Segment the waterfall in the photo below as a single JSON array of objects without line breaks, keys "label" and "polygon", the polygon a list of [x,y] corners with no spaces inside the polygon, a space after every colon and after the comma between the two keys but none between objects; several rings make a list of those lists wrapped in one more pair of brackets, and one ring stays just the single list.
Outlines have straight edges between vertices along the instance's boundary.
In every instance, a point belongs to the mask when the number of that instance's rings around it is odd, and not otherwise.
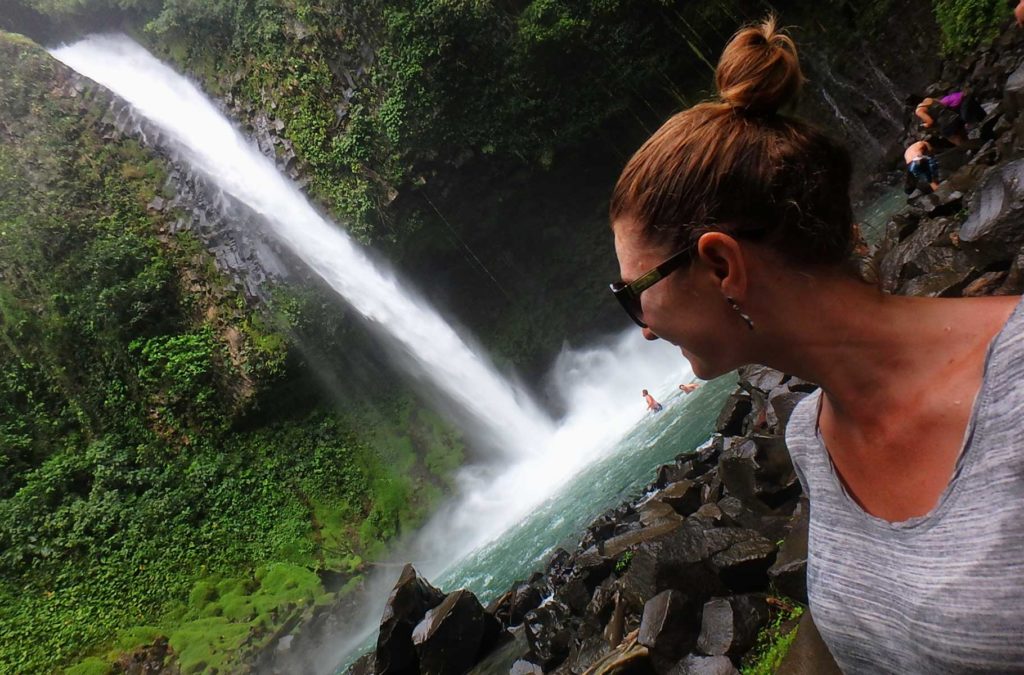
[{"label": "waterfall", "polygon": [[[428,578],[443,574],[472,552],[481,550],[525,518],[593,462],[623,452],[619,442],[648,415],[639,390],[645,388],[669,406],[680,404],[677,385],[693,377],[678,349],[668,342],[647,342],[634,327],[605,345],[563,350],[549,379],[567,414],[556,424],[542,413],[526,393],[502,377],[482,354],[412,291],[402,285],[385,264],[373,260],[339,228],[323,219],[295,186],[249,141],[245,139],[196,87],[125,36],[94,36],[51,52],[57,59],[116,93],[131,105],[140,137],[146,132],[142,120],[156,127],[146,140],[183,159],[223,194],[225,203],[237,201],[265,218],[269,230],[385,336],[413,377],[428,382],[462,410],[457,418],[473,427],[462,429],[485,444],[499,448],[503,461],[461,470],[457,494],[394,558],[415,561]],[[346,651],[357,647],[376,627],[392,578],[382,572],[363,596],[363,610],[343,620],[347,636],[324,648],[320,671],[331,672]]]},{"label": "waterfall", "polygon": [[266,220],[273,235],[322,278],[387,339],[387,346],[403,361],[407,373],[444,393],[455,405],[465,431],[483,447],[510,456],[539,452],[552,432],[552,423],[523,390],[500,375],[489,361],[418,296],[402,285],[388,266],[374,261],[341,229],[324,219],[302,194],[253,143],[244,138],[197,87],[128,38],[120,35],[99,35],[51,51],[56,58],[117,94],[139,115],[159,127],[161,139],[195,169],[206,175],[217,189],[250,208]]},{"label": "waterfall", "polygon": [[[693,374],[677,348],[665,341],[648,342],[634,328],[605,344],[578,349],[564,349],[550,374],[558,396],[563,400],[568,411],[549,440],[544,452],[522,457],[496,471],[483,467],[469,467],[460,474],[458,497],[440,509],[394,559],[413,561],[419,573],[448,590],[467,584],[458,572],[464,562],[487,552],[489,548],[559,495],[584,468],[612,457],[621,458],[631,450],[621,444],[629,432],[682,415],[678,410],[689,401],[677,391],[677,385],[692,380]],[[318,665],[313,672],[334,675],[340,662],[347,666],[360,650],[370,648],[387,597],[399,572],[395,570],[370,578],[359,602],[364,611],[343,620],[344,632],[319,648],[308,660]],[[668,410],[653,420],[646,412],[640,392],[641,382]],[[524,567],[518,577],[526,577],[534,550],[517,550]],[[678,451],[693,449],[681,446]]]},{"label": "waterfall", "polygon": [[[111,90],[131,104],[137,113],[157,125],[160,137],[211,180],[216,187],[261,214],[278,237],[356,309],[404,349],[413,376],[428,377],[495,437],[508,456],[498,465],[469,469],[461,477],[464,510],[439,519],[425,530],[433,533],[417,545],[418,555],[453,561],[452,553],[480,547],[521,518],[586,465],[611,451],[617,442],[645,413],[639,389],[647,388],[660,398],[674,392],[675,385],[692,375],[677,348],[666,342],[648,343],[634,328],[607,346],[562,351],[550,380],[567,413],[557,426],[541,413],[527,394],[500,376],[482,353],[473,350],[444,319],[395,278],[382,263],[372,262],[343,231],[324,220],[301,194],[254,145],[245,139],[196,87],[124,35],[93,36],[51,52],[58,59]],[[437,527],[447,529],[444,557],[424,553],[440,537]],[[446,565],[432,567],[431,572],[441,572]]]},{"label": "waterfall", "polygon": [[869,143],[875,148],[877,153],[882,153],[883,149],[882,145],[870,131],[865,124],[859,117],[855,116],[851,119],[843,111],[826,88],[818,86],[822,98],[830,108],[836,118],[846,130]]},{"label": "waterfall", "polygon": [[[835,86],[836,90],[844,90],[848,92],[851,100],[858,100],[868,104],[877,112],[880,118],[884,119],[897,129],[902,127],[902,122],[898,114],[902,112],[902,105],[897,97],[895,105],[887,105],[879,101],[870,94],[870,88],[863,86],[859,86],[848,81],[839,79],[826,61],[821,61],[818,65],[818,71],[824,74],[827,79]],[[893,97],[891,81],[871,62],[871,72],[886,91]]]}]

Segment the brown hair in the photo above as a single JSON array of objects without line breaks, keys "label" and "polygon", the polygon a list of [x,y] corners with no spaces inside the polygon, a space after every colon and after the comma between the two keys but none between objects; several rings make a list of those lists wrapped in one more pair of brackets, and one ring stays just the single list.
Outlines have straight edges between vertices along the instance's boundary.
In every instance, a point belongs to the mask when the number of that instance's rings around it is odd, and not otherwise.
[{"label": "brown hair", "polygon": [[737,32],[724,49],[715,74],[720,102],[706,102],[674,115],[642,145],[625,167],[615,187],[610,206],[611,221],[629,217],[638,220],[647,236],[684,249],[706,231],[723,231],[739,238],[759,238],[794,262],[810,264],[840,264],[847,260],[853,246],[849,187],[852,165],[845,149],[805,123],[776,112],[795,98],[804,80],[793,40],[778,29],[774,16]]}]

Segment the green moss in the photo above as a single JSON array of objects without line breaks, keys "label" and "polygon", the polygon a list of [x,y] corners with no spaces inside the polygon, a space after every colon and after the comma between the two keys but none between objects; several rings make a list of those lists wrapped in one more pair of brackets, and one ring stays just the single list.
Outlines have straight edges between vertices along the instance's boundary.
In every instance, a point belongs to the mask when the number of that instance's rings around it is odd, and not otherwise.
[{"label": "green moss", "polygon": [[303,567],[281,563],[273,563],[267,567],[266,573],[260,576],[260,593],[272,596],[280,602],[297,601],[307,599],[311,600],[320,587],[319,579],[316,574]]},{"label": "green moss", "polygon": [[257,568],[251,578],[235,578],[201,582],[195,585],[201,592],[192,594],[195,601],[189,611],[192,619],[180,623],[170,634],[170,644],[177,654],[183,673],[199,672],[216,668],[222,670],[237,660],[242,641],[253,632],[268,629],[285,620],[296,608],[308,606],[324,595],[319,579],[314,573],[303,567],[279,563],[273,563]]},{"label": "green moss", "polygon": [[[794,624],[804,612],[803,606],[792,605],[792,609],[779,611],[769,625],[762,629],[758,636],[757,644],[751,656],[747,657],[746,661],[741,670],[742,675],[772,675],[777,671],[789,649],[796,637],[797,628]],[[786,631],[785,626],[793,626]]]},{"label": "green moss", "polygon": [[320,528],[319,533],[322,565],[327,569],[351,572],[358,570],[362,563],[362,558],[355,552],[361,548],[357,533],[352,523],[353,507],[346,502],[335,500],[325,502],[319,501],[313,502],[313,515]]},{"label": "green moss", "polygon": [[255,609],[252,602],[246,596],[240,595],[228,595],[221,600],[222,615],[233,623],[248,622],[255,616]]},{"label": "green moss", "polygon": [[198,608],[202,608],[216,600],[218,596],[216,584],[212,581],[207,580],[197,581],[189,595],[188,602],[191,606]]},{"label": "green moss", "polygon": [[112,664],[102,659],[95,657],[89,657],[68,668],[64,671],[66,675],[109,675],[115,672]]},{"label": "green moss", "polygon": [[195,620],[179,628],[170,635],[169,644],[176,653],[181,672],[185,674],[204,672],[210,672],[215,668],[219,671],[224,671],[250,630],[250,626],[245,623],[232,623],[226,617],[218,616]]},{"label": "green moss", "polygon": [[141,646],[151,644],[159,637],[164,634],[160,628],[153,626],[137,626],[120,633],[117,637],[116,641],[112,644],[112,648],[116,652],[111,656],[116,657],[118,652],[127,652],[132,651]]}]

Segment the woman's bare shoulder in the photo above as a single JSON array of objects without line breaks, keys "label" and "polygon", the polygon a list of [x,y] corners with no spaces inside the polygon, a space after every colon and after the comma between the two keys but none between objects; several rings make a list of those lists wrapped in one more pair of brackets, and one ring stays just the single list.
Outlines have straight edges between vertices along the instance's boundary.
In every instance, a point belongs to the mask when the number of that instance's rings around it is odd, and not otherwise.
[{"label": "woman's bare shoulder", "polygon": [[[963,337],[972,336],[985,346],[1006,326],[1021,302],[1021,296],[983,296],[958,299],[950,304],[953,308],[947,319],[952,326],[954,335],[958,333]],[[968,342],[975,342],[969,338]]]}]

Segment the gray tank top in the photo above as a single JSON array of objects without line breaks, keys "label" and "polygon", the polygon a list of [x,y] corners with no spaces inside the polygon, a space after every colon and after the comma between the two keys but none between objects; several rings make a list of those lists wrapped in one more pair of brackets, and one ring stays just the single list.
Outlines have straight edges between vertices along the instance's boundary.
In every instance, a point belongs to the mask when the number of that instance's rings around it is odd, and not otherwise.
[{"label": "gray tank top", "polygon": [[901,522],[891,522],[869,515],[854,502],[840,482],[817,429],[821,390],[802,400],[789,421],[786,438],[799,477],[810,500],[809,549],[807,572],[811,612],[824,640],[844,673],[938,674],[943,673],[1024,673],[1024,327],[1024,307],[1021,303],[988,348],[982,385],[978,393],[953,477],[931,513]]}]

